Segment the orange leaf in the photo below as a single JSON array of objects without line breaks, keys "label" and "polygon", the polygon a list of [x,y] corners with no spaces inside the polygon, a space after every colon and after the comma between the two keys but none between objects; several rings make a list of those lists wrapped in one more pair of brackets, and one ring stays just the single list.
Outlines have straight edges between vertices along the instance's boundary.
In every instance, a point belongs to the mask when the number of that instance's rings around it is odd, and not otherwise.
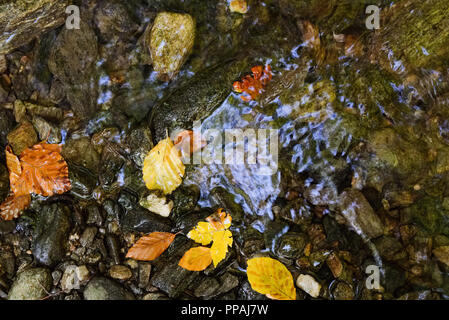
[{"label": "orange leaf", "polygon": [[22,211],[28,208],[31,202],[31,197],[28,193],[27,195],[16,197],[14,195],[10,195],[0,206],[0,216],[5,220],[11,220],[19,217]]},{"label": "orange leaf", "polygon": [[241,97],[242,100],[246,102],[257,99],[264,90],[264,88],[272,78],[272,74],[270,65],[266,65],[264,70],[263,66],[256,66],[251,69],[253,76],[248,75],[244,77],[241,81],[234,82],[233,86],[234,90],[238,93],[245,93]]},{"label": "orange leaf", "polygon": [[196,247],[192,248],[186,252],[178,264],[183,268],[192,271],[202,271],[206,269],[212,262],[211,252],[210,248],[204,247]]},{"label": "orange leaf", "polygon": [[224,212],[222,208],[220,208],[215,213],[205,219],[217,230],[223,230],[229,228],[230,224],[232,221],[232,217],[225,212]]},{"label": "orange leaf", "polygon": [[142,237],[141,237],[127,253],[126,258],[131,258],[136,260],[145,261],[151,261],[155,259],[161,255],[170,245],[174,241],[176,234],[169,233],[163,232],[154,232],[150,234]]},{"label": "orange leaf", "polygon": [[62,149],[61,145],[53,144],[48,144],[43,142],[23,151],[20,157],[20,161],[22,172],[19,178],[16,178],[16,162],[11,155],[6,156],[10,158],[11,166],[8,163],[8,167],[13,176],[10,176],[11,188],[16,197],[32,193],[39,194],[45,196],[51,196],[55,194],[62,194],[71,189],[71,184],[68,175],[68,167],[66,162],[60,153]]},{"label": "orange leaf", "polygon": [[14,154],[10,146],[7,146],[5,151],[6,157],[6,161],[9,172],[10,182],[11,185],[16,184],[20,178],[22,174],[22,169],[19,158]]},{"label": "orange leaf", "polygon": [[199,150],[203,149],[207,144],[207,143],[202,137],[198,138],[194,136],[194,132],[191,130],[185,130],[179,133],[178,133],[174,140],[174,144],[177,149],[180,150],[183,157],[186,157],[194,153]]}]

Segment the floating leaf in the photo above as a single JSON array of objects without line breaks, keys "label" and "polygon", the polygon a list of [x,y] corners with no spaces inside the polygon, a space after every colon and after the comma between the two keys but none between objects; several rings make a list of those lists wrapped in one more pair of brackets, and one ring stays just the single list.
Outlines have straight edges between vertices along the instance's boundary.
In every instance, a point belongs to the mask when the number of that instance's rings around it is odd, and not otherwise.
[{"label": "floating leaf", "polygon": [[169,233],[165,232],[154,232],[150,234],[142,237],[129,249],[126,258],[131,258],[136,260],[145,261],[151,261],[155,259],[161,255],[170,245],[174,241],[176,234]]},{"label": "floating leaf", "polygon": [[196,227],[189,232],[186,236],[195,241],[203,245],[208,245],[213,240],[213,236],[215,232],[227,229],[230,227],[232,219],[230,215],[228,215],[220,209],[215,213],[207,218],[205,219],[209,222],[199,222]]},{"label": "floating leaf", "polygon": [[6,161],[9,172],[10,184],[13,185],[17,184],[17,183],[20,178],[22,174],[22,169],[19,158],[14,154],[10,146],[7,146],[5,151],[6,157]]},{"label": "floating leaf", "polygon": [[256,291],[272,299],[281,300],[296,300],[296,292],[292,275],[282,263],[274,259],[267,257],[260,257],[248,260],[247,274],[251,287]]},{"label": "floating leaf", "polygon": [[23,196],[15,197],[14,195],[10,195],[0,206],[0,216],[5,220],[11,220],[19,217],[22,211],[28,208],[31,202],[31,196],[28,194]]},{"label": "floating leaf", "polygon": [[183,268],[192,271],[202,271],[206,269],[212,262],[211,249],[206,247],[196,247],[192,248],[186,252],[178,264]]},{"label": "floating leaf", "polygon": [[62,194],[71,189],[71,184],[68,175],[68,167],[66,162],[60,153],[62,149],[61,145],[54,144],[40,143],[23,151],[20,157],[21,172],[17,164],[17,158],[12,155],[7,148],[7,163],[10,174],[10,179],[11,189],[16,197],[33,193],[45,196],[52,196],[55,194]]},{"label": "floating leaf", "polygon": [[213,243],[211,247],[211,255],[214,265],[215,268],[221,260],[222,261],[225,258],[228,251],[228,246],[232,247],[233,240],[232,233],[228,230],[221,230],[223,231],[218,231],[214,233],[213,234]]},{"label": "floating leaf", "polygon": [[174,140],[174,144],[176,148],[180,151],[183,158],[189,158],[190,155],[204,148],[208,143],[201,137],[195,137],[193,130],[185,130],[179,133],[178,133]]},{"label": "floating leaf", "polygon": [[167,139],[162,140],[149,152],[144,161],[143,172],[143,178],[148,189],[153,190],[160,190],[164,192],[164,194],[169,194],[177,188],[182,182],[182,178],[185,172],[185,167],[181,160],[179,152],[174,146],[172,142],[168,137]]},{"label": "floating leaf", "polygon": [[232,234],[228,229],[231,225],[232,217],[220,209],[215,213],[205,219],[209,222],[199,222],[194,229],[193,229],[186,235],[191,239],[198,243],[205,245],[212,243],[211,251],[210,253],[215,267],[225,258],[228,251],[228,247],[232,247],[233,239]]}]

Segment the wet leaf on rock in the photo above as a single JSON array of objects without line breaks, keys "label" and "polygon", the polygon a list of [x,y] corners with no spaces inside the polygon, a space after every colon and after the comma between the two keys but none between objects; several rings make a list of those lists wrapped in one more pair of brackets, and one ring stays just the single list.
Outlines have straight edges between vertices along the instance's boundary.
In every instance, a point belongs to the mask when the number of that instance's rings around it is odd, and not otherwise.
[{"label": "wet leaf on rock", "polygon": [[126,258],[131,258],[136,260],[145,261],[151,261],[155,259],[161,255],[170,245],[174,241],[176,234],[164,232],[154,232],[150,234],[140,238],[127,253]]},{"label": "wet leaf on rock", "polygon": [[284,300],[296,300],[296,292],[292,275],[282,263],[274,259],[267,257],[259,257],[248,260],[247,274],[251,287],[256,291],[267,296],[269,299]]},{"label": "wet leaf on rock", "polygon": [[212,262],[211,249],[207,247],[195,247],[188,250],[180,260],[179,265],[183,268],[190,271],[202,271],[206,269]]},{"label": "wet leaf on rock", "polygon": [[[32,193],[39,194],[45,196],[51,196],[64,193],[71,189],[71,184],[68,175],[68,165],[60,153],[62,149],[61,145],[49,144],[43,142],[25,150],[20,157],[20,164],[22,168],[22,173],[17,180],[16,175],[14,171],[14,178],[10,181],[12,190],[16,197]],[[17,163],[14,159],[14,170],[17,170]]]},{"label": "wet leaf on rock", "polygon": [[169,194],[177,188],[182,182],[182,178],[185,172],[185,167],[181,160],[179,152],[174,146],[170,138],[162,140],[149,152],[144,161],[143,172],[143,178],[149,190],[160,190],[164,192],[164,194]]}]

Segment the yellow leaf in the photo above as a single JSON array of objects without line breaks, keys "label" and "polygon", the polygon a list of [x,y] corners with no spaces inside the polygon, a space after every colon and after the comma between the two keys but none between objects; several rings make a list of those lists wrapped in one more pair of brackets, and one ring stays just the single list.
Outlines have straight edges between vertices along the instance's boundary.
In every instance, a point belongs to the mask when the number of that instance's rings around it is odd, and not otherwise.
[{"label": "yellow leaf", "polygon": [[281,300],[296,300],[296,292],[292,275],[282,263],[274,259],[266,257],[260,257],[248,260],[247,274],[251,287],[256,291],[272,299]]},{"label": "yellow leaf", "polygon": [[195,228],[190,231],[187,235],[187,237],[202,245],[207,245],[212,241],[212,237],[213,233],[215,230],[211,224],[207,222],[199,222]]},{"label": "yellow leaf", "polygon": [[232,233],[228,230],[220,230],[222,231],[217,231],[213,233],[213,243],[211,247],[211,255],[214,265],[215,268],[221,260],[222,261],[225,258],[228,251],[228,246],[231,247],[233,242]]},{"label": "yellow leaf", "polygon": [[212,262],[212,260],[210,252],[210,248],[204,247],[196,247],[192,248],[186,252],[178,264],[183,268],[192,271],[202,271],[206,269]]},{"label": "yellow leaf", "polygon": [[155,147],[149,152],[144,161],[143,172],[143,178],[148,189],[153,190],[160,190],[164,192],[164,194],[169,194],[177,188],[182,182],[182,178],[185,172],[185,167],[181,160],[179,152],[174,146],[169,137],[160,141],[156,147]]}]

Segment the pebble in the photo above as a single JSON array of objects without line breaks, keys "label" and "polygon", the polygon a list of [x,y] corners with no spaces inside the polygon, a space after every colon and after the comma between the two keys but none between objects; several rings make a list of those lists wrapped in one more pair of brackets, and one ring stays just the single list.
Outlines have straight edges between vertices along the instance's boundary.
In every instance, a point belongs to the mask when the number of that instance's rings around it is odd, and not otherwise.
[{"label": "pebble", "polygon": [[142,288],[146,288],[148,285],[152,267],[150,263],[141,262],[143,263],[139,263],[139,287]]},{"label": "pebble", "polygon": [[126,280],[132,277],[132,273],[130,269],[128,267],[121,265],[113,265],[109,270],[109,274],[112,278],[120,280]]},{"label": "pebble", "polygon": [[95,237],[97,233],[98,229],[95,227],[87,227],[83,233],[80,238],[80,244],[84,247],[88,247],[92,244]]},{"label": "pebble", "polygon": [[321,286],[312,276],[305,274],[300,274],[297,279],[296,283],[298,287],[307,293],[314,298],[316,298],[320,295]]}]

